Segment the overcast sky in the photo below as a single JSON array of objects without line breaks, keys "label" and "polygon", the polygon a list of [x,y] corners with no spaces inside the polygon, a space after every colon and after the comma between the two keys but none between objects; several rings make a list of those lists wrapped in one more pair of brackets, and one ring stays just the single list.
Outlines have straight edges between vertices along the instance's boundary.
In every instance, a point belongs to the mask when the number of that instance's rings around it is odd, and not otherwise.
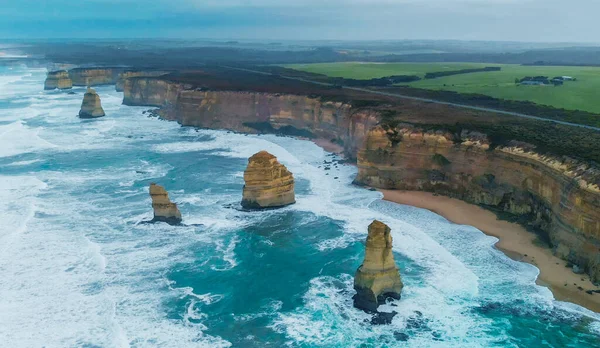
[{"label": "overcast sky", "polygon": [[250,39],[339,39],[354,40],[377,39],[443,39],[566,42],[600,42],[600,0],[0,0],[0,38],[119,38],[152,37]]}]

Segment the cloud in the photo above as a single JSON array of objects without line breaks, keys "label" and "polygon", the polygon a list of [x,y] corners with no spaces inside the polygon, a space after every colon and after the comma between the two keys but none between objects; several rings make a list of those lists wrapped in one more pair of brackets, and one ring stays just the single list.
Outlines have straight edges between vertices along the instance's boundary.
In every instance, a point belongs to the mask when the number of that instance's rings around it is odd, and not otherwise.
[{"label": "cloud", "polygon": [[288,39],[424,39],[508,40],[521,41],[598,41],[595,16],[600,12],[600,0],[441,0],[152,0],[46,0],[0,0],[0,37],[64,37],[75,36],[114,37],[167,36],[191,38],[196,37]]}]

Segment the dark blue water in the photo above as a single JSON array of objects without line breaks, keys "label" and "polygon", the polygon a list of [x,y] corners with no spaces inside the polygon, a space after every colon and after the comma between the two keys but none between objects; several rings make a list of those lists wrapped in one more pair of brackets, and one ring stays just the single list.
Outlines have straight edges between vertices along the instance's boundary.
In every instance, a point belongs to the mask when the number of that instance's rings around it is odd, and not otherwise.
[{"label": "dark blue water", "polygon": [[[356,168],[344,165],[325,172],[321,163],[332,158],[311,142],[272,136],[248,136],[218,131],[196,130],[144,116],[144,108],[121,106],[122,95],[110,87],[97,88],[107,114],[103,119],[82,121],[76,117],[84,89],[74,89],[75,94],[42,91],[45,71],[2,67],[0,75],[0,279],[0,347],[215,347],[219,346],[258,347],[600,347],[598,315],[571,304],[555,301],[548,289],[536,285],[537,268],[511,260],[492,247],[496,240],[469,226],[454,225],[431,212],[381,201],[379,193],[351,186]],[[399,311],[391,325],[371,326],[369,315],[352,308],[352,275],[362,260],[367,226],[376,217],[392,227],[395,256],[405,284],[403,299],[380,309]],[[258,213],[238,210],[247,158],[259,150],[269,150],[296,175],[297,205]],[[147,186],[153,181],[165,186],[181,209],[186,227],[139,224],[152,216]]]}]

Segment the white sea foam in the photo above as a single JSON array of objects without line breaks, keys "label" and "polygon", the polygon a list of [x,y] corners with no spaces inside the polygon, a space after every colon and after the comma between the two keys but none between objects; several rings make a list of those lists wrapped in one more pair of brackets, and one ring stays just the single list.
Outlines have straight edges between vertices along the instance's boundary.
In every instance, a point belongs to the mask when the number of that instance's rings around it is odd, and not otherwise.
[{"label": "white sea foam", "polygon": [[0,150],[0,157],[7,157],[12,156],[55,148],[57,146],[37,136],[40,131],[36,129],[32,129],[26,126],[23,122],[18,121],[7,125],[0,126],[0,143],[4,145]]}]

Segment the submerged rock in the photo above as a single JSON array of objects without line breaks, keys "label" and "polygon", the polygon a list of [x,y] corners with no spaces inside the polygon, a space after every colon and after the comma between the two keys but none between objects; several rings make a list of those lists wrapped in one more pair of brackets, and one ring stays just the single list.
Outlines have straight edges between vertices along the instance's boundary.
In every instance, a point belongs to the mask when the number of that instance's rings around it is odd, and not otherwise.
[{"label": "submerged rock", "polygon": [[79,115],[80,118],[93,118],[105,116],[104,111],[102,107],[100,98],[94,89],[88,87],[88,88],[84,96]]},{"label": "submerged rock", "polygon": [[154,217],[152,222],[165,222],[174,225],[180,224],[182,220],[181,214],[176,204],[171,202],[168,196],[167,192],[163,187],[156,184],[155,183],[151,183],[149,191],[152,199],[152,206],[154,210]]},{"label": "submerged rock", "polygon": [[69,89],[73,87],[72,81],[67,71],[63,70],[49,72],[45,81],[44,86],[44,90],[63,89]]},{"label": "submerged rock", "polygon": [[[387,298],[400,299],[401,293],[403,286],[399,271],[395,263],[392,252],[392,240],[390,228],[382,222],[375,220],[369,225],[366,243],[365,257],[361,266],[357,269],[354,280],[354,289],[358,292],[353,298],[355,307],[371,313],[377,313],[377,307],[385,302]],[[392,320],[389,315],[383,316],[379,316],[385,318],[387,323]]]},{"label": "submerged rock", "polygon": [[288,171],[286,167],[278,162],[276,157],[265,151],[261,151],[250,157],[244,176],[245,184],[243,191],[242,207],[249,209],[271,208],[280,207],[295,203],[294,180],[292,173]]}]

